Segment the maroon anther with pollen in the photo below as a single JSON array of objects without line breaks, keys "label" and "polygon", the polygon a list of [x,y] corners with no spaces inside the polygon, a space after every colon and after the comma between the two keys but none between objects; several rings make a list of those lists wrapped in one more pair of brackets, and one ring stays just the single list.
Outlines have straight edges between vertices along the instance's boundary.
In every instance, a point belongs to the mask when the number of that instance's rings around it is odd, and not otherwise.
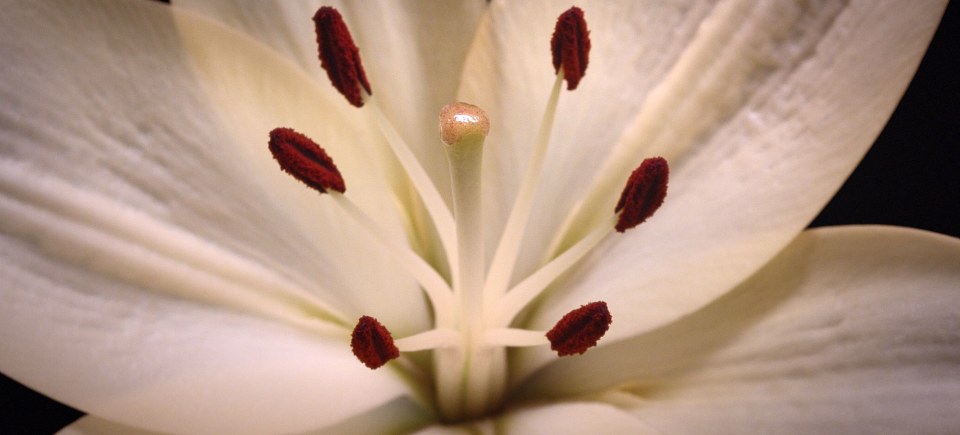
[{"label": "maroon anther with pollen", "polygon": [[335,88],[353,105],[357,107],[362,107],[364,103],[360,91],[361,86],[368,94],[372,95],[372,91],[364,72],[358,50],[339,12],[331,7],[324,6],[318,9],[313,18],[315,24],[316,36],[321,64]]},{"label": "maroon anther with pollen", "polygon": [[582,10],[577,7],[572,7],[558,17],[554,32],[551,41],[551,48],[553,63],[556,73],[562,67],[568,90],[574,90],[584,75],[588,64],[590,47],[589,31]]},{"label": "maroon anther with pollen", "polygon": [[663,157],[647,158],[633,172],[627,182],[614,211],[620,213],[615,229],[621,233],[642,223],[648,218],[663,204],[666,194],[669,175],[669,166]]},{"label": "maroon anther with pollen", "polygon": [[584,353],[591,347],[595,346],[599,340],[607,331],[613,320],[605,302],[599,301],[587,304],[570,312],[560,319],[554,327],[545,334],[551,344],[551,349],[557,352],[559,356],[565,356]]},{"label": "maroon anther with pollen", "polygon": [[346,191],[343,178],[332,160],[321,147],[305,135],[288,128],[276,128],[269,133],[269,149],[280,165],[281,169],[307,185],[324,194],[329,189],[342,193]]},{"label": "maroon anther with pollen", "polygon": [[399,350],[395,345],[391,334],[381,323],[371,316],[362,316],[352,333],[351,346],[354,355],[365,365],[371,369],[377,369],[391,360],[399,357]]}]

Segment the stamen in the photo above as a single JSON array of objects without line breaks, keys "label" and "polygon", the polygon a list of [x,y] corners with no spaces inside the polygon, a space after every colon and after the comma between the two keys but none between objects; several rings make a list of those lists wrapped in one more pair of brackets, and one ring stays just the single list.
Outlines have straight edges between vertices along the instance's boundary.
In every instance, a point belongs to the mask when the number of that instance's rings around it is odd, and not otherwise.
[{"label": "stamen", "polygon": [[379,368],[391,360],[399,357],[399,350],[395,345],[391,334],[381,323],[371,316],[362,316],[352,333],[351,346],[354,355],[370,369]]},{"label": "stamen", "polygon": [[327,193],[327,188],[341,193],[345,192],[345,186],[343,178],[332,160],[321,147],[305,135],[288,128],[276,128],[269,133],[269,149],[283,170],[308,186],[317,190],[321,193]]},{"label": "stamen", "polygon": [[485,331],[483,345],[489,346],[510,347],[529,347],[545,345],[549,343],[545,336],[545,332],[541,331],[512,328],[498,328]]},{"label": "stamen", "polygon": [[613,215],[601,225],[597,227],[584,238],[555,258],[551,260],[515,286],[500,299],[495,310],[497,314],[496,323],[505,325],[510,324],[516,315],[525,307],[547,289],[550,284],[589,253],[613,231],[617,216]]},{"label": "stamen", "polygon": [[502,295],[506,290],[513,272],[533,204],[535,191],[538,187],[541,174],[555,117],[562,81],[562,75],[558,75],[555,81],[543,115],[535,146],[519,189],[493,257],[484,290],[484,298],[491,300]]},{"label": "stamen", "polygon": [[552,259],[518,284],[498,301],[497,321],[506,325],[528,304],[543,292],[557,278],[587,254],[615,229],[621,233],[638,225],[654,214],[665,200],[669,170],[666,160],[661,157],[645,159],[629,178],[623,193],[615,209],[616,214],[605,220],[591,230],[588,234],[558,256]]},{"label": "stamen", "polygon": [[396,339],[394,343],[401,352],[411,352],[434,349],[462,347],[463,345],[461,334],[457,331],[452,329],[432,329],[410,336]]},{"label": "stamen", "polygon": [[[364,72],[358,50],[339,12],[335,8],[325,6],[318,9],[314,16],[318,47],[321,64],[335,88],[354,106],[361,107],[372,97],[372,91]],[[454,227],[453,220],[441,196],[416,158],[399,134],[376,104],[371,104],[377,123],[394,153],[409,177],[424,203],[429,214],[435,225],[452,270],[456,267],[457,261],[454,245]]]},{"label": "stamen", "polygon": [[364,234],[376,241],[402,266],[416,279],[427,296],[432,306],[436,317],[435,321],[438,326],[446,327],[452,324],[456,315],[451,291],[447,284],[435,270],[403,242],[390,234],[344,195],[332,194],[330,198],[351,218],[358,224],[365,229]]},{"label": "stamen", "polygon": [[349,103],[357,107],[362,107],[364,103],[360,90],[361,86],[369,96],[373,94],[364,72],[358,50],[339,12],[331,7],[324,6],[318,9],[313,18],[315,25],[316,37],[319,48],[319,58],[322,66],[335,88],[347,99]]},{"label": "stamen", "polygon": [[619,218],[615,228],[619,232],[623,232],[638,225],[654,214],[657,209],[663,204],[666,194],[669,175],[669,168],[666,160],[661,157],[647,158],[633,172],[627,182],[616,207],[614,212],[620,212]]},{"label": "stamen", "polygon": [[584,75],[588,64],[590,47],[589,31],[585,21],[583,12],[580,8],[573,6],[558,17],[551,43],[554,70],[560,72],[561,65],[563,69],[563,75],[567,82],[567,90],[574,90]]},{"label": "stamen", "polygon": [[[450,325],[454,316],[452,296],[449,287],[440,275],[434,269],[402,242],[393,237],[344,195],[345,188],[343,179],[333,162],[323,149],[306,136],[288,128],[277,128],[270,132],[269,148],[283,170],[309,186],[323,193],[331,193],[332,200],[350,217],[365,229],[364,233],[379,243],[418,281],[432,304],[438,325]],[[336,192],[327,192],[327,188]]]},{"label": "stamen", "polygon": [[459,279],[457,269],[459,262],[457,255],[455,226],[454,219],[442,197],[426,171],[417,159],[409,146],[383,112],[377,103],[377,99],[371,98],[367,107],[372,110],[378,126],[393,153],[409,178],[422,201],[435,227],[446,255],[450,270],[454,277],[454,281]]},{"label": "stamen", "polygon": [[551,349],[557,352],[559,356],[564,356],[576,354],[583,354],[587,349],[596,345],[598,341],[606,332],[612,322],[612,317],[604,301],[590,303],[572,311],[559,320],[556,324],[546,335],[551,344]]}]

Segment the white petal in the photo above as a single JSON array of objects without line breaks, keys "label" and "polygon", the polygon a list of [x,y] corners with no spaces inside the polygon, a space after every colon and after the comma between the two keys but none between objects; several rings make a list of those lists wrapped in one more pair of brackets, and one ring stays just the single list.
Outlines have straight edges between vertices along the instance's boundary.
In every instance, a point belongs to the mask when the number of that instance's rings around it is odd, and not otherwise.
[{"label": "white petal", "polygon": [[564,403],[553,405],[541,406],[509,413],[503,419],[502,424],[506,433],[521,434],[571,434],[595,433],[612,434],[637,434],[652,433],[651,428],[625,412],[611,406],[597,403]]},{"label": "white petal", "polygon": [[[311,430],[303,433],[311,435],[336,435],[352,433],[363,434],[392,433],[400,433],[418,425],[417,420],[425,417],[421,408],[406,400],[401,399],[390,402],[380,407],[337,424],[317,431]],[[159,435],[159,432],[147,431],[97,418],[89,415],[83,417],[57,433],[59,435]]]},{"label": "white petal", "polygon": [[7,278],[0,296],[0,340],[4,343],[0,361],[3,372],[36,390],[69,405],[105,419],[150,430],[193,433],[282,432],[300,431],[333,424],[410,392],[394,371],[369,371],[350,353],[346,332],[336,337],[315,333],[242,314],[143,292],[139,289],[69,265],[52,264],[26,244],[3,235],[1,276]]},{"label": "white petal", "polygon": [[93,416],[88,415],[82,417],[56,433],[56,435],[160,435],[160,432],[150,431],[120,424],[98,418]]},{"label": "white petal", "polygon": [[[223,258],[196,253],[185,256],[186,246],[142,229],[143,234],[123,234],[80,215],[140,214],[169,232],[187,234],[210,251],[224,252],[262,272],[261,276],[338,306],[347,319],[365,313],[376,315],[400,333],[424,328],[427,313],[418,289],[405,273],[396,269],[380,249],[365,242],[363,231],[351,225],[322,198],[279,171],[266,149],[267,132],[282,120],[317,119],[310,80],[289,73],[290,66],[257,56],[266,51],[249,39],[235,39],[210,31],[218,43],[232,42],[230,52],[235,54],[231,79],[238,96],[230,107],[216,106],[196,80],[168,7],[145,2],[78,4],[66,2],[16,6],[3,15],[3,40],[2,91],[6,99],[0,113],[3,128],[0,153],[7,182],[1,191],[6,203],[53,213],[62,228],[17,229],[5,218],[3,231],[31,241],[64,231],[63,225],[83,224],[148,252],[159,251],[140,242],[151,237],[178,248],[180,253],[164,252],[171,259],[206,272]],[[348,187],[398,235],[403,231],[391,199],[375,170],[363,171],[361,152],[336,153],[353,145],[342,141],[329,149],[348,178]],[[248,116],[256,105],[262,113],[279,107],[300,105],[301,118],[286,117],[289,111],[263,116],[260,121],[271,125],[255,131],[234,128],[223,114],[232,110]],[[62,255],[64,241],[49,240],[42,250],[57,261],[79,261]],[[46,200],[25,192],[36,183],[61,184],[70,188],[49,189]],[[284,286],[257,286],[251,289],[265,298],[282,298]],[[274,105],[243,97],[268,92],[288,100]],[[100,252],[86,263],[110,264],[126,255],[120,250],[113,256]],[[387,306],[385,291],[409,306],[406,314]],[[74,202],[67,210],[49,205],[50,198]],[[100,199],[92,206],[75,195]],[[293,126],[314,133],[304,120]],[[181,288],[181,297],[203,289]],[[250,290],[249,282],[228,281]]]},{"label": "white petal", "polygon": [[[614,234],[560,284],[530,321],[535,328],[548,328],[568,310],[594,300],[606,300],[616,319],[603,345],[653,328],[699,308],[742,281],[781,249],[816,215],[859,161],[880,130],[909,81],[934,30],[944,5],[926,1],[906,10],[898,2],[860,2],[804,7],[792,1],[774,2],[755,7],[734,1],[718,4],[701,24],[697,35],[646,98],[630,125],[625,125],[624,141],[612,157],[617,167],[605,168],[601,175],[612,177],[597,202],[585,202],[586,216],[596,215],[614,204],[629,170],[644,156],[664,154],[671,163],[671,180],[665,205],[647,223],[622,235]],[[542,198],[553,205],[577,191],[560,187],[561,193]],[[574,224],[575,231],[589,231],[589,225]],[[538,229],[551,226],[547,221],[536,220]],[[593,45],[604,43],[598,36]]]},{"label": "white petal", "polygon": [[401,397],[365,413],[356,415],[348,419],[316,431],[312,430],[303,435],[316,435],[369,434],[406,433],[413,429],[428,423],[434,417],[407,397]]},{"label": "white petal", "polygon": [[[176,0],[173,5],[195,11],[249,34],[295,62],[304,71],[313,77],[321,87],[332,90],[324,71],[320,68],[312,16],[320,5],[335,6],[341,13],[360,51],[363,64],[371,83],[374,97],[412,148],[443,194],[449,193],[447,162],[437,132],[437,116],[442,106],[454,102],[464,60],[476,26],[485,5],[483,1],[470,1],[434,3],[382,1],[273,1],[251,2],[231,0],[206,1]],[[334,104],[346,106],[344,99],[338,96]]]},{"label": "white petal", "polygon": [[[399,433],[422,425],[429,417],[424,410],[405,397],[385,403],[381,406],[319,430],[308,430],[302,435],[336,435],[354,433],[360,434]],[[94,416],[86,415],[59,431],[56,435],[159,435],[160,432],[149,431],[109,421]]]},{"label": "white petal", "polygon": [[607,404],[583,402],[572,402],[537,406],[510,411],[492,421],[483,421],[469,426],[455,427],[434,426],[415,433],[419,435],[480,433],[485,434],[561,435],[598,434],[648,434],[657,433],[654,429],[628,413]]},{"label": "white petal", "polygon": [[[25,165],[12,163],[0,157],[0,231],[0,257],[14,266],[27,256],[36,255],[43,259],[21,270],[14,268],[9,271],[11,284],[22,274],[36,273],[41,276],[56,277],[55,269],[79,267],[108,279],[132,283],[141,289],[231,308],[310,327],[315,330],[342,333],[350,324],[341,311],[308,293],[296,284],[257,263],[183,231],[177,227],[97,194],[76,188],[57,178],[34,173]],[[89,283],[63,283],[80,288]]]},{"label": "white petal", "polygon": [[316,41],[312,18],[318,7],[328,3],[319,1],[270,1],[246,2],[234,0],[213,0],[209,1],[178,0],[170,2],[174,7],[196,13],[242,32],[267,46],[292,62],[305,72],[318,78],[324,74],[320,71]]},{"label": "white petal", "polygon": [[895,227],[834,227],[805,232],[767,266],[734,291],[685,318],[641,336],[587,352],[583,357],[560,360],[543,370],[527,388],[556,396],[619,386],[637,396],[635,415],[668,433],[741,433],[745,430],[767,433],[816,433],[821,432],[948,433],[960,425],[955,406],[960,397],[960,239]]}]

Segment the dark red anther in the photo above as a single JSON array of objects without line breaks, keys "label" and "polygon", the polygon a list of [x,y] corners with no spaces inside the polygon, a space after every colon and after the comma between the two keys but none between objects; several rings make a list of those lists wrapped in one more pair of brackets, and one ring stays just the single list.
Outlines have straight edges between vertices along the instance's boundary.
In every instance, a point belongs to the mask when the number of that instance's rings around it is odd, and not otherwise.
[{"label": "dark red anther", "polygon": [[269,149],[280,165],[281,169],[307,185],[324,194],[329,189],[342,193],[346,191],[343,178],[332,160],[321,147],[305,135],[288,128],[276,128],[269,133]]},{"label": "dark red anther", "polygon": [[372,95],[372,91],[364,72],[358,50],[339,12],[331,7],[324,6],[318,9],[313,18],[315,26],[321,64],[335,88],[353,105],[357,107],[363,107],[363,102],[360,90],[361,85],[367,93]]},{"label": "dark red anther", "polygon": [[638,225],[654,214],[657,209],[663,204],[666,194],[669,175],[669,167],[666,160],[661,157],[647,158],[633,172],[629,178],[614,211],[620,213],[615,229],[621,233]]},{"label": "dark red anther", "polygon": [[379,368],[391,360],[399,357],[399,350],[395,345],[390,332],[378,321],[374,318],[369,316],[362,316],[352,333],[351,346],[354,355],[365,365],[371,369]]},{"label": "dark red anther", "polygon": [[613,320],[605,302],[599,301],[587,304],[566,314],[546,335],[551,344],[551,349],[557,352],[559,356],[564,356],[576,354],[583,354],[587,349],[596,345],[598,341],[607,331]]},{"label": "dark red anther", "polygon": [[555,28],[551,41],[551,48],[553,64],[557,73],[562,66],[568,90],[574,90],[584,75],[588,64],[590,47],[589,31],[581,9],[574,6],[569,9],[559,16]]}]

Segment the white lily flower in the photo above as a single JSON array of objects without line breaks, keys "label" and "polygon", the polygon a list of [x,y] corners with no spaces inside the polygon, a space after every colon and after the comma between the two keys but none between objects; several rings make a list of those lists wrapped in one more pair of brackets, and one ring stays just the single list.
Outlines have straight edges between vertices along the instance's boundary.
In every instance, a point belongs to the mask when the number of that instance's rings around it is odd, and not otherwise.
[{"label": "white lily flower", "polygon": [[[571,6],[552,2],[491,3],[335,2],[359,49],[370,87],[344,100],[318,63],[313,18],[319,2],[184,1],[171,7],[146,1],[60,1],[5,4],[0,19],[0,135],[0,372],[88,414],[63,433],[394,433],[647,433],[948,432],[960,424],[952,405],[960,399],[960,266],[960,240],[915,230],[861,226],[801,231],[848,176],[880,130],[910,80],[943,10],[943,2],[877,2],[583,2],[592,44],[585,76],[557,75],[549,51],[556,18]],[[632,169],[654,155],[670,162],[667,201],[642,225],[620,235],[614,206]],[[277,169],[277,160],[290,173],[303,163],[346,184],[320,180],[321,196]],[[453,101],[471,102],[444,118],[465,120],[467,129],[441,143],[436,114]],[[559,320],[582,305],[603,327]],[[309,136],[333,159],[299,160]],[[545,336],[557,324],[576,344]]]}]

